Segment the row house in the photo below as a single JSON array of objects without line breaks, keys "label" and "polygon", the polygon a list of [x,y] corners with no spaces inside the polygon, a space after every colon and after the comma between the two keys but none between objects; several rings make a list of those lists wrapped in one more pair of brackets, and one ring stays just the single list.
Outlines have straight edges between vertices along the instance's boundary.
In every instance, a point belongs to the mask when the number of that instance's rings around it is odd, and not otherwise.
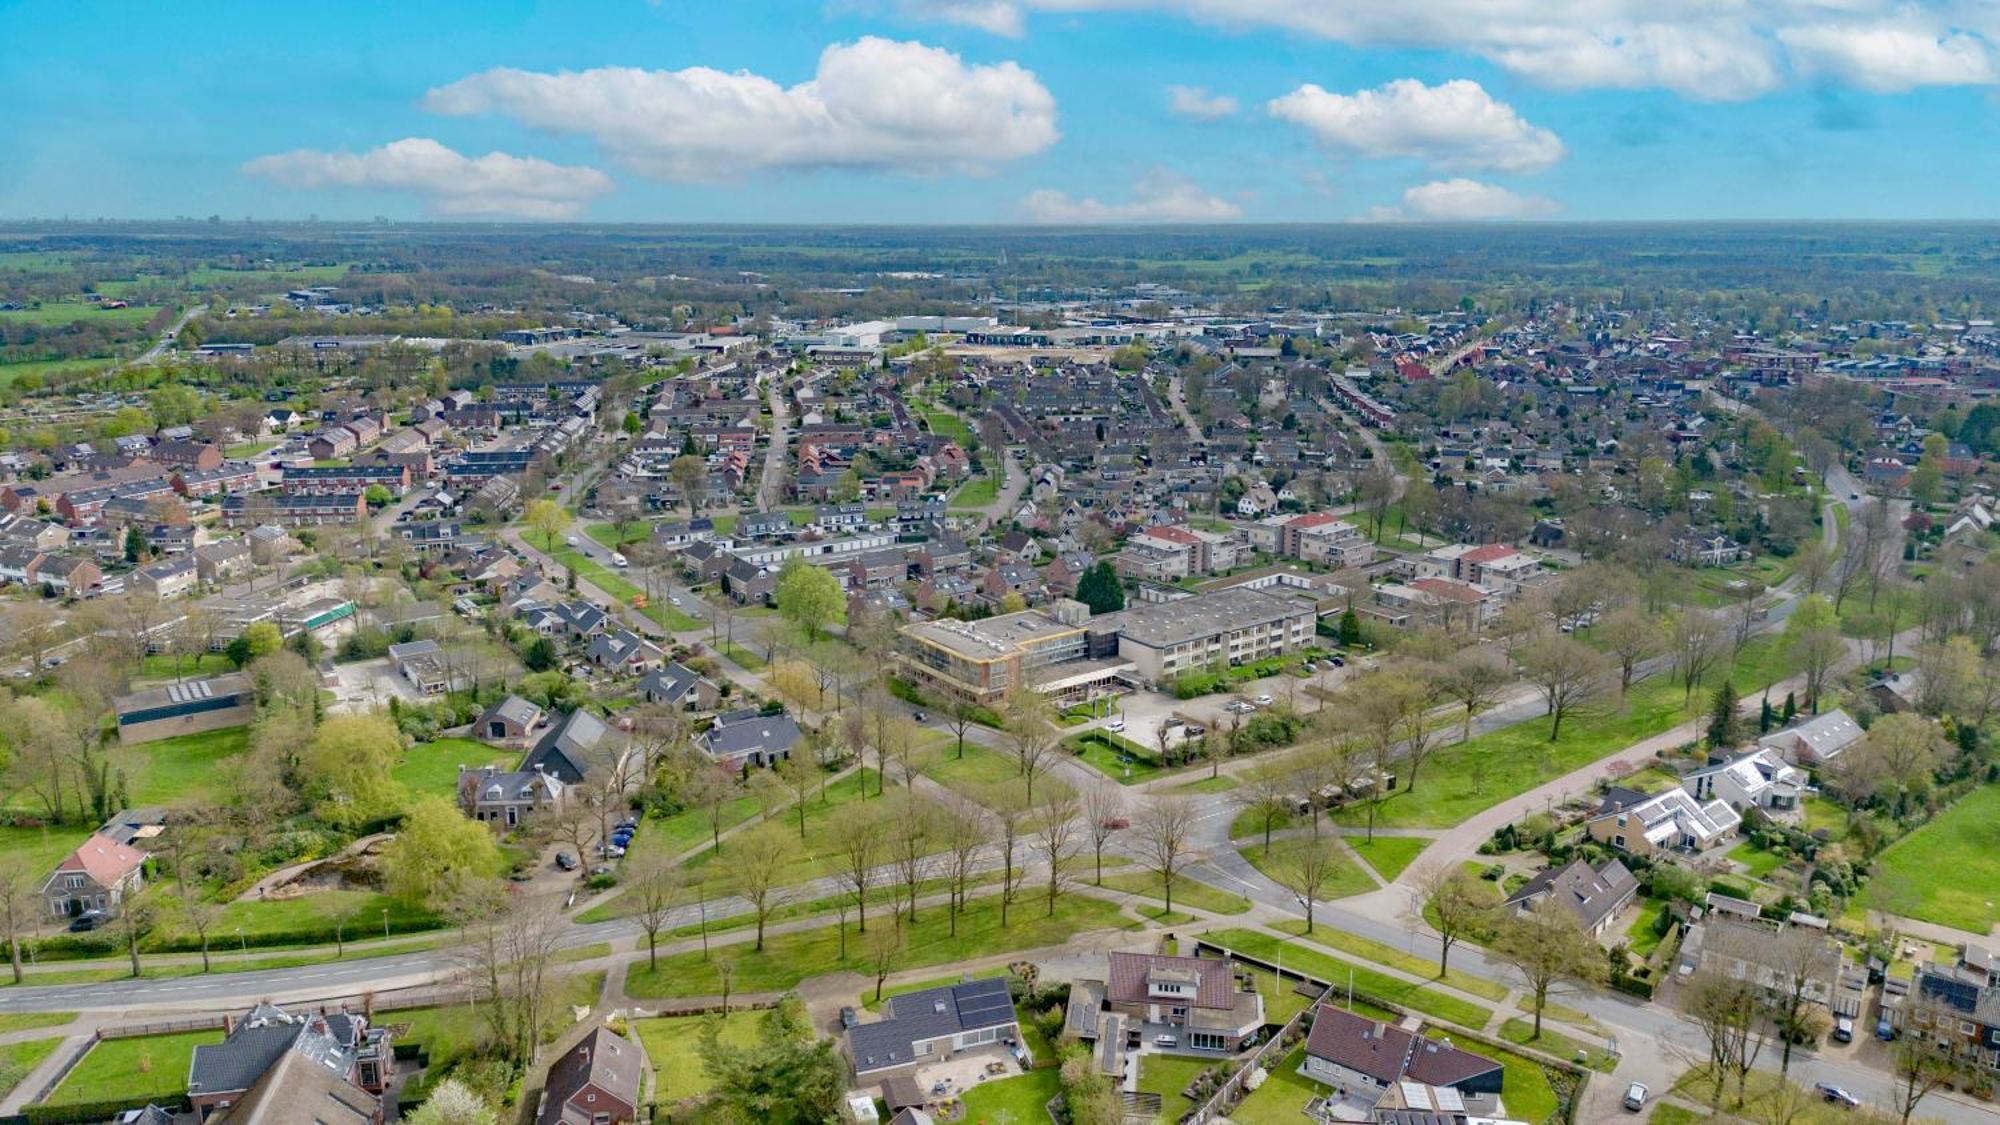
[{"label": "row house", "polygon": [[212,443],[189,441],[161,441],[150,449],[150,458],[159,465],[184,470],[213,470],[222,466],[224,458],[219,447]]},{"label": "row house", "polygon": [[410,488],[411,474],[407,466],[378,465],[374,466],[351,465],[347,466],[292,468],[284,470],[281,487],[287,495],[340,495],[366,492],[369,488],[379,486],[386,489],[394,496],[403,496]]},{"label": "row house", "polygon": [[98,516],[107,502],[115,498],[124,497],[141,499],[174,493],[171,476],[163,474],[66,492],[55,499],[54,509],[72,524],[89,522]]},{"label": "row house", "polygon": [[256,491],[264,486],[254,463],[237,461],[224,463],[213,468],[183,469],[175,473],[172,479],[173,489],[186,497],[202,499],[224,494]]},{"label": "row house", "polygon": [[284,493],[252,496],[233,495],[224,497],[220,508],[224,526],[237,527],[271,523],[288,528],[357,523],[366,518],[366,500],[360,492],[346,495],[333,494]]}]

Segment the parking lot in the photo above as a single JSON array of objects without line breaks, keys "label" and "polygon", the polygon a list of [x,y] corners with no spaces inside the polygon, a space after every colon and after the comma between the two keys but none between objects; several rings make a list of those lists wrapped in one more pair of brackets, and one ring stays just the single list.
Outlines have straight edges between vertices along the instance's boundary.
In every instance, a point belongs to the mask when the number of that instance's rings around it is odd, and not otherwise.
[{"label": "parking lot", "polygon": [[[1287,673],[1247,682],[1226,693],[1218,692],[1184,701],[1162,692],[1142,691],[1120,697],[1109,715],[1082,725],[1075,729],[1101,728],[1122,719],[1124,726],[1122,736],[1148,749],[1158,749],[1158,730],[1179,716],[1189,717],[1211,731],[1222,722],[1230,703],[1268,697],[1274,705],[1287,706],[1302,714],[1311,714],[1325,704],[1308,688],[1331,692],[1344,682],[1352,669],[1336,668],[1322,662],[1315,673],[1302,677]],[[1184,734],[1170,731],[1169,745],[1179,744]]]},{"label": "parking lot", "polygon": [[332,687],[337,699],[327,708],[332,713],[360,713],[374,710],[386,705],[392,697],[408,702],[421,702],[421,697],[414,688],[395,668],[386,657],[372,660],[333,665],[337,683]]}]

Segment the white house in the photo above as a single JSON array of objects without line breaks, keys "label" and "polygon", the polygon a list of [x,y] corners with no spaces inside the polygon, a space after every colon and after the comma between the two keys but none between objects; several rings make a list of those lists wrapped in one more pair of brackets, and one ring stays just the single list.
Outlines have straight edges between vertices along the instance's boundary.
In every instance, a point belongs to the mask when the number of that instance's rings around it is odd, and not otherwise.
[{"label": "white house", "polygon": [[1723,800],[1740,814],[1754,807],[1776,818],[1789,818],[1798,815],[1808,780],[1804,771],[1786,763],[1777,749],[1765,747],[1730,760],[1693,771],[1683,778],[1683,786],[1690,795],[1701,801]]}]

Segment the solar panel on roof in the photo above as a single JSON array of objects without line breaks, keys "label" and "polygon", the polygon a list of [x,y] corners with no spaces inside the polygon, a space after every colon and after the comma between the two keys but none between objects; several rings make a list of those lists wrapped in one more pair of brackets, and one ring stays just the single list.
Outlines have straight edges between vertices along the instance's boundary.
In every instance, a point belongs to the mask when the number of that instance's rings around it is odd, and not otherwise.
[{"label": "solar panel on roof", "polygon": [[994,979],[966,983],[953,990],[961,1026],[970,1029],[990,1026],[1011,1021],[1013,1017],[1013,1004],[1004,980]]}]

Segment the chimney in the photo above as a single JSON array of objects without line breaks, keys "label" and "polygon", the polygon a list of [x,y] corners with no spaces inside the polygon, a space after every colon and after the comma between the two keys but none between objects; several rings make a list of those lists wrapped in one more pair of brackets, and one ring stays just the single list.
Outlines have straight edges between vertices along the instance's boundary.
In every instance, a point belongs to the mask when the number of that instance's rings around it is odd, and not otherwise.
[{"label": "chimney", "polygon": [[225,1038],[229,1037],[233,1032],[235,1024],[235,1016],[225,1013],[222,1018],[223,1022],[223,1029]]}]

